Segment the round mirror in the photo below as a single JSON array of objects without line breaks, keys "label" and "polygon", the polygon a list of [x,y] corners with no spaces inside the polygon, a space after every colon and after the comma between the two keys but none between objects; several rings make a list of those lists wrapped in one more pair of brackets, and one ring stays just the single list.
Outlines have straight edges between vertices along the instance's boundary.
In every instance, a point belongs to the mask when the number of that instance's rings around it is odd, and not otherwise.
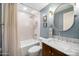
[{"label": "round mirror", "polygon": [[54,15],[54,29],[58,30],[59,31],[67,31],[68,30],[73,26],[74,22],[74,9],[73,5],[69,4],[60,4],[56,9]]}]

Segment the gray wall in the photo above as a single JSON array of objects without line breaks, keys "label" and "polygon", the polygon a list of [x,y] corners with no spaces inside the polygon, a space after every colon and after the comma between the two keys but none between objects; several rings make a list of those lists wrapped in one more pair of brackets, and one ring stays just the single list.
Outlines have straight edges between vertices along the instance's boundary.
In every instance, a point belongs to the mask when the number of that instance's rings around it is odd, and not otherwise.
[{"label": "gray wall", "polygon": [[[0,49],[2,46],[2,26],[0,25]],[[1,3],[0,5],[0,23],[1,25]]]},{"label": "gray wall", "polygon": [[76,18],[75,16],[75,21],[73,26],[72,27],[72,28],[67,31],[63,32],[60,32],[61,37],[62,36],[74,38],[78,38],[79,40],[79,14]]},{"label": "gray wall", "polygon": [[[45,29],[43,26],[43,17],[44,13],[46,16],[48,13],[49,7],[50,6],[46,7],[42,10],[40,11],[41,13],[41,20],[40,25],[41,23],[40,28],[40,36],[46,38],[50,37],[49,36],[48,33],[49,29],[48,31],[48,23],[47,25],[47,27]],[[47,20],[47,23],[49,22]]]},{"label": "gray wall", "polygon": [[44,28],[43,25],[43,15],[48,15],[48,12],[50,8],[57,5],[56,3],[54,4],[55,3],[51,4],[48,5],[40,11],[41,13],[41,20],[40,25],[41,23],[40,28],[40,36],[45,38],[49,38],[49,33],[48,35],[49,31],[49,27],[53,22],[54,21],[50,21],[48,20],[52,19],[47,16],[47,28]]},{"label": "gray wall", "polygon": [[[56,36],[57,35],[61,34],[59,35],[61,36],[74,38],[78,38],[79,40],[79,16],[75,17],[74,21],[75,20],[74,24],[69,30],[65,31],[59,31],[61,32],[55,31]],[[61,26],[63,23],[62,24],[63,18],[63,13],[73,10],[72,9],[71,7],[70,9],[62,11],[62,12],[56,14],[55,16],[55,20],[60,20],[59,24],[58,21],[55,25],[57,26],[58,24],[61,28]],[[59,16],[58,17],[58,15],[59,15]]]},{"label": "gray wall", "polygon": [[[78,38],[79,40],[79,15],[76,17],[75,17],[74,21],[75,20],[74,24],[71,28],[71,29],[68,30],[63,32],[64,31],[60,31],[60,32],[56,30],[54,30],[54,35],[59,35],[60,33],[61,36],[74,38]],[[48,33],[49,31],[48,32],[49,27],[45,28],[42,26],[42,17],[44,14],[48,14],[48,11],[50,7],[53,7],[53,4],[50,4],[39,12],[41,12],[41,21],[40,34],[41,37],[48,38],[49,37]],[[59,22],[55,24],[55,26],[62,25],[63,24],[62,19],[63,18],[62,15],[64,13],[58,13],[60,14],[59,18],[56,14],[55,18],[57,19],[60,18],[62,20],[58,21]],[[48,26],[50,24],[48,21]],[[61,22],[61,24],[58,23]],[[60,28],[62,28],[61,26]],[[52,23],[53,23],[53,22],[52,21]]]}]

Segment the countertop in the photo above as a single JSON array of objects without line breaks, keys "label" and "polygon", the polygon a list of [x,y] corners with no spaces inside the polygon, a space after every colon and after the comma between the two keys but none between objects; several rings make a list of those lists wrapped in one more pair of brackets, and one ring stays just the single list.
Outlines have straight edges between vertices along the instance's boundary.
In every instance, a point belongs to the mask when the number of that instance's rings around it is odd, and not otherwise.
[{"label": "countertop", "polygon": [[61,39],[57,38],[47,38],[49,39],[40,38],[42,42],[50,46],[51,47],[52,47],[68,55],[73,56],[79,56],[79,40],[74,39],[76,40],[74,41],[75,40],[71,41],[68,41],[68,39],[73,40],[69,38],[67,38],[63,37],[67,40],[63,40],[60,38]]}]

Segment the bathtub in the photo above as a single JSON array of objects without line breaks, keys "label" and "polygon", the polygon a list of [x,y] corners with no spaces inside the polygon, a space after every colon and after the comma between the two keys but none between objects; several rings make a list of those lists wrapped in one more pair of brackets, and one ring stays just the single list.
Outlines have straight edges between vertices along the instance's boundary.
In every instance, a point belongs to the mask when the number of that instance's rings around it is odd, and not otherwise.
[{"label": "bathtub", "polygon": [[29,39],[29,40],[20,41],[21,45],[21,52],[22,56],[28,56],[28,49],[33,46],[36,45],[40,45],[40,41],[38,40]]}]

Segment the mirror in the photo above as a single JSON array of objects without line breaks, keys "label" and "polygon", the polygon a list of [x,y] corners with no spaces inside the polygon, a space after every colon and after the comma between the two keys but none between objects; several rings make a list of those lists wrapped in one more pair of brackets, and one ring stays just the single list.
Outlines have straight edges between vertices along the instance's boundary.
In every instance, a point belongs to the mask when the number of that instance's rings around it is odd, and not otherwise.
[{"label": "mirror", "polygon": [[68,30],[73,26],[74,22],[74,9],[73,5],[69,4],[60,4],[56,9],[54,15],[54,29],[60,31],[67,31]]}]

